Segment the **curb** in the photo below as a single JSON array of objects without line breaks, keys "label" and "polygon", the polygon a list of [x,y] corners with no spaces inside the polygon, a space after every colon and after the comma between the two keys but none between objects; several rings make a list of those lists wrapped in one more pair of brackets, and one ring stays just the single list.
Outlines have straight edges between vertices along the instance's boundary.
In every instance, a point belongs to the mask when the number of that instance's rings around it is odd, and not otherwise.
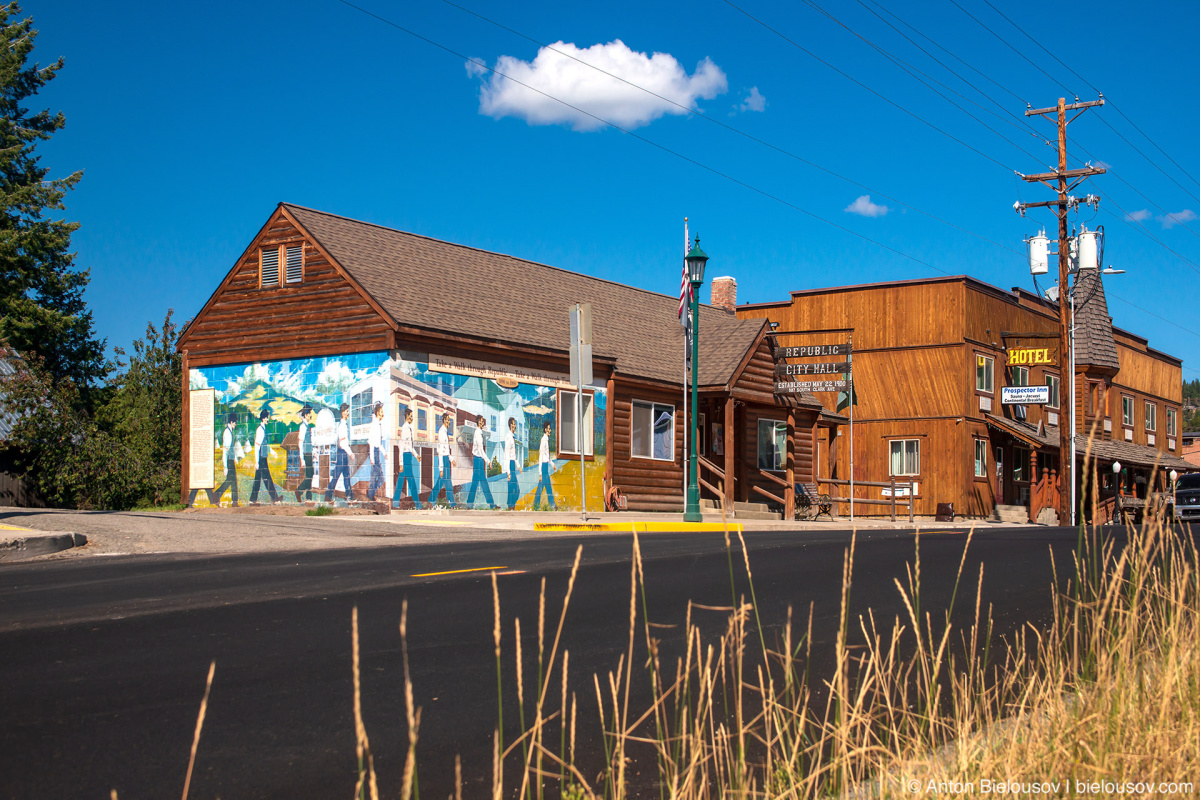
[{"label": "curb", "polygon": [[650,522],[629,522],[627,523],[535,523],[532,530],[542,532],[576,532],[583,531],[643,533],[666,532],[722,532],[727,529],[732,532],[743,532],[743,525],[736,523],[726,525],[719,523]]},{"label": "curb", "polygon": [[72,533],[37,535],[0,540],[0,562],[18,561],[58,552],[74,547],[87,545],[87,538],[82,534]]}]

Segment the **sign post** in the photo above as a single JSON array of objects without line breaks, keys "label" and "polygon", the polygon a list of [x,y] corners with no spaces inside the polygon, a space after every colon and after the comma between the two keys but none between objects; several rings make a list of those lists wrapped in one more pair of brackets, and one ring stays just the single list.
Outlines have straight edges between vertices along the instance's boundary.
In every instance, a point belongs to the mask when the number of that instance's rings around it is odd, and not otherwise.
[{"label": "sign post", "polygon": [[570,309],[570,380],[576,387],[576,436],[581,468],[581,508],[582,520],[586,522],[586,469],[584,423],[583,416],[583,386],[593,384],[592,343],[592,315],[591,304],[577,304]]},{"label": "sign post", "polygon": [[[852,334],[846,343],[815,345],[781,346],[774,349],[776,379],[774,385],[774,394],[786,394],[846,391],[850,401],[850,522],[854,521],[854,425],[854,397],[852,367]],[[844,361],[788,363],[786,359],[790,359],[844,356]],[[808,331],[802,333],[815,333],[818,331]]]}]

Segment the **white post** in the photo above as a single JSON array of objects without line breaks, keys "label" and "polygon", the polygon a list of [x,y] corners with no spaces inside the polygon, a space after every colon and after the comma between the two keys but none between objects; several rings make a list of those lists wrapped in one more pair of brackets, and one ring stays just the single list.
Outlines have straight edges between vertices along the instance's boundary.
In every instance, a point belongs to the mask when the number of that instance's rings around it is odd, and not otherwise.
[{"label": "white post", "polygon": [[586,522],[586,462],[584,448],[585,439],[583,430],[582,407],[583,386],[581,381],[577,386],[577,411],[576,418],[578,446],[581,464],[581,487],[582,521]]},{"label": "white post", "polygon": [[[854,416],[855,397],[853,383],[853,367],[848,377],[848,397],[850,409],[850,520],[853,526],[854,518],[854,427],[853,422]],[[847,360],[853,362],[852,333],[848,338],[850,352]]]},{"label": "white post", "polygon": [[1063,467],[1064,478],[1068,474],[1065,465],[1069,463],[1069,470],[1070,482],[1068,486],[1071,500],[1070,505],[1070,518],[1069,525],[1074,526],[1076,517],[1076,499],[1074,475],[1075,471],[1075,454],[1076,444],[1075,440],[1076,434],[1075,405],[1076,401],[1075,390],[1075,317],[1074,296],[1073,291],[1069,291],[1071,308],[1070,352],[1070,382],[1071,404],[1069,409],[1070,433],[1070,449],[1069,460],[1059,465]]}]

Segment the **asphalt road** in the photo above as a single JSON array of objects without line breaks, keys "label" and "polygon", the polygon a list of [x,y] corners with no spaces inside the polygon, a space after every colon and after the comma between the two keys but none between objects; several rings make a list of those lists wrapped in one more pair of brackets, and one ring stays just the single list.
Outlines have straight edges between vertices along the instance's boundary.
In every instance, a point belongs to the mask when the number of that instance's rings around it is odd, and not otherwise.
[{"label": "asphalt road", "polygon": [[[122,800],[165,797],[181,791],[208,664],[216,660],[215,678],[192,782],[191,798],[321,798],[351,795],[356,773],[351,660],[351,608],[359,607],[364,715],[384,793],[398,793],[407,741],[398,622],[402,600],[409,600],[409,649],[416,703],[424,708],[418,753],[420,788],[428,798],[452,791],[454,755],[462,754],[468,796],[480,796],[489,780],[496,699],[490,567],[500,571],[507,723],[516,719],[513,618],[521,618],[527,676],[534,668],[538,596],[542,577],[547,581],[547,617],[556,620],[576,547],[585,554],[563,635],[582,709],[580,738],[595,732],[593,673],[615,669],[627,643],[631,537],[623,534],[581,537],[528,537],[512,541],[466,541],[226,556],[138,555],[38,561],[0,566],[0,798],[106,798],[114,788]],[[769,641],[778,637],[790,605],[802,621],[811,603],[814,615],[814,670],[819,674],[831,658],[838,617],[842,567],[849,531],[747,533],[754,585]],[[983,601],[994,606],[998,634],[1050,618],[1051,549],[1062,572],[1077,542],[1075,530],[1042,528],[977,530],[968,555],[958,611],[970,612],[980,563],[984,564]],[[671,653],[690,601],[722,607],[731,603],[729,564],[721,534],[661,534],[642,537],[650,621],[679,627],[658,629]],[[893,579],[903,582],[914,555],[914,536],[904,531],[859,532],[851,603],[854,614],[870,608],[883,620],[904,612]],[[966,538],[963,527],[921,533],[922,608],[936,614],[947,607]],[[706,632],[716,637],[727,621],[723,612],[694,612]],[[738,595],[749,595],[739,552],[734,561]],[[645,647],[639,634],[635,664],[644,663]]]}]

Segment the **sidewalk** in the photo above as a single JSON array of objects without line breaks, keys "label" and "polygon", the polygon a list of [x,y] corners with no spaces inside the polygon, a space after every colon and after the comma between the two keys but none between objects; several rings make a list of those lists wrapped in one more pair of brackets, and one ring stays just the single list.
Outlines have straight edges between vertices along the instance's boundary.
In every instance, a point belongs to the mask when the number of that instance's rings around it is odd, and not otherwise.
[{"label": "sidewalk", "polygon": [[[549,536],[580,536],[629,533],[674,535],[694,533],[718,533],[724,530],[720,515],[706,514],[702,523],[683,523],[681,513],[589,512],[585,518],[579,512],[485,511],[436,509],[396,511],[365,507],[340,508],[331,516],[306,517],[304,507],[270,505],[251,508],[132,512],[91,512],[0,507],[0,564],[26,560],[40,556],[57,559],[93,556],[166,554],[215,555],[408,545],[456,546],[466,542],[528,539]],[[843,517],[816,521],[729,520],[729,531],[794,533],[800,535],[853,530],[966,531],[972,526],[984,529],[1043,527],[973,520],[942,523],[928,517],[892,522],[887,518],[858,518],[853,522]]]}]

